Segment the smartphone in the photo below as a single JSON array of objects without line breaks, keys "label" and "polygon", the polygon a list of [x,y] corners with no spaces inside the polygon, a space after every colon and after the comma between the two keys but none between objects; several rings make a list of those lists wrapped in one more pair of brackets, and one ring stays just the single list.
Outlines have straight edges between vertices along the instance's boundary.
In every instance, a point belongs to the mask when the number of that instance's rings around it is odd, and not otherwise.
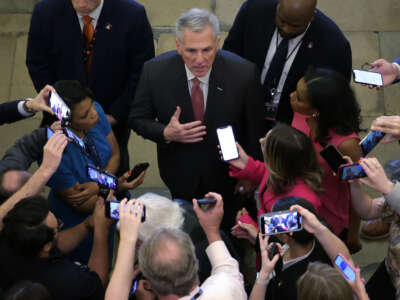
[{"label": "smartphone", "polygon": [[334,263],[338,268],[346,279],[352,281],[354,281],[356,278],[356,273],[355,271],[344,257],[340,254],[338,255],[337,255],[334,261]]},{"label": "smartphone", "polygon": [[105,186],[110,189],[116,190],[117,188],[117,179],[114,175],[104,172],[97,168],[91,166],[87,166],[87,170],[89,178],[94,181],[100,184],[101,185]]},{"label": "smartphone", "polygon": [[364,137],[360,143],[361,148],[364,156],[365,156],[372,151],[373,148],[382,140],[385,135],[386,134],[380,131],[370,131],[368,135]]},{"label": "smartphone", "polygon": [[86,150],[86,146],[83,140],[79,137],[70,129],[66,127],[63,130],[63,131],[68,138],[74,143],[80,147],[84,150]]},{"label": "smartphone", "polygon": [[326,161],[329,166],[333,171],[333,172],[337,173],[337,172],[339,168],[342,164],[346,164],[347,162],[339,151],[334,145],[331,144],[327,146],[320,152],[321,157]]},{"label": "smartphone", "polygon": [[[120,202],[118,201],[112,200],[110,201],[106,201],[105,204],[105,216],[112,219],[119,220],[119,208]],[[144,205],[141,218],[141,222],[144,222],[146,218],[146,210]]]},{"label": "smartphone", "polygon": [[282,211],[270,213],[262,214],[259,217],[259,228],[262,235],[271,235],[284,233],[298,231],[303,229],[302,225],[301,216],[296,210],[292,211],[286,210],[287,211]]},{"label": "smartphone", "polygon": [[357,83],[370,85],[377,86],[383,86],[383,81],[382,74],[380,73],[373,72],[364,70],[360,70],[354,69],[353,72],[354,77],[354,81]]},{"label": "smartphone", "polygon": [[64,126],[68,126],[69,124],[70,119],[71,115],[71,112],[69,108],[62,99],[56,92],[49,92],[50,94],[49,101],[50,107],[54,113],[57,118],[61,121],[63,127]]},{"label": "smartphone", "polygon": [[222,155],[224,161],[228,161],[233,160],[239,158],[239,153],[236,144],[235,138],[234,136],[232,127],[229,124],[228,126],[217,128],[217,134]]},{"label": "smartphone", "polygon": [[200,205],[210,204],[214,204],[218,201],[214,198],[204,198],[200,199],[197,199],[197,203]]},{"label": "smartphone", "polygon": [[343,181],[354,179],[358,178],[367,177],[367,175],[363,169],[361,165],[357,164],[344,164],[346,165],[342,165],[339,169],[339,179]]},{"label": "smartphone", "polygon": [[127,181],[129,182],[137,178],[141,173],[147,169],[150,165],[148,162],[143,162],[145,163],[140,163],[135,165],[131,172],[131,174],[128,178]]}]

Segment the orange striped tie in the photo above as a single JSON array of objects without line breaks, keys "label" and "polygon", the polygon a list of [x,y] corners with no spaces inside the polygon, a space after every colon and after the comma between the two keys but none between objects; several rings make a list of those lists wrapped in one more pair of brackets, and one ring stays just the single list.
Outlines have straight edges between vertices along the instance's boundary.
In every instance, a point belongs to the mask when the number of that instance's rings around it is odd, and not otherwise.
[{"label": "orange striped tie", "polygon": [[83,19],[84,22],[83,33],[85,40],[85,54],[87,58],[86,65],[86,70],[88,75],[89,73],[93,55],[93,47],[92,42],[94,35],[94,31],[95,33],[94,27],[91,22],[94,19],[89,16],[84,16]]}]

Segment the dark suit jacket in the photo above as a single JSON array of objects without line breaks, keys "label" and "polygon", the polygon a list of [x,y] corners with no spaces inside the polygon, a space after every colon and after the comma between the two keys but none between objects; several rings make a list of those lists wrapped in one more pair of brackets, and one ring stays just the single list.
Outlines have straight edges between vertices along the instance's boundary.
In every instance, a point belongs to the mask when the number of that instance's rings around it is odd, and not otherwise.
[{"label": "dark suit jacket", "polygon": [[[277,119],[291,124],[293,113],[290,106],[289,95],[296,89],[296,85],[299,79],[303,77],[309,65],[332,69],[344,75],[349,82],[351,75],[352,60],[350,44],[336,24],[319,10],[316,10],[316,14],[305,36],[291,67],[282,92],[278,112]],[[271,39],[276,28],[275,24],[277,0],[248,0],[242,6],[224,43],[223,48],[233,52],[253,62],[258,66],[260,74],[264,65]]]},{"label": "dark suit jacket", "polygon": [[170,51],[153,59],[145,64],[128,120],[130,127],[143,137],[157,142],[158,162],[161,177],[176,198],[188,199],[201,184],[214,191],[220,191],[225,186],[233,187],[233,179],[229,178],[229,173],[228,163],[221,161],[217,148],[216,128],[227,125],[232,125],[236,138],[246,151],[250,154],[260,158],[261,154],[258,139],[265,134],[265,123],[263,119],[263,103],[260,86],[255,65],[227,51],[218,51],[211,70],[204,122],[207,133],[203,142],[187,144],[173,142],[165,143],[163,133],[165,127],[179,105],[182,110],[180,118],[181,123],[193,122],[194,118],[184,63],[180,55],[175,51]]},{"label": "dark suit jacket", "polygon": [[26,118],[18,112],[18,104],[21,100],[16,100],[14,101],[7,102],[0,104],[0,125],[2,125],[6,123],[12,123],[20,120]]},{"label": "dark suit jacket", "polygon": [[27,58],[26,63],[34,85],[38,93],[47,84],[53,84],[60,79],[76,79],[88,86],[94,93],[96,101],[100,103],[107,114],[111,114],[120,122],[125,122],[128,115],[129,107],[133,99],[143,63],[154,56],[154,45],[152,31],[143,6],[132,0],[105,0],[96,28],[93,59],[88,83],[86,79],[83,51],[84,47],[84,40],[78,18],[70,0],[43,0],[36,4],[32,16],[28,40]]}]

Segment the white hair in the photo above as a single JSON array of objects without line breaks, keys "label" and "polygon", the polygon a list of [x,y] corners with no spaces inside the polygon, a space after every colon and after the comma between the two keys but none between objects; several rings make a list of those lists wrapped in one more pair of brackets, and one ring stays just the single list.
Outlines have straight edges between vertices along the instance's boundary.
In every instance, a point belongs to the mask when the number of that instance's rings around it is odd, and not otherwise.
[{"label": "white hair", "polygon": [[139,232],[139,239],[144,241],[155,232],[156,229],[161,227],[164,228],[180,229],[183,225],[184,221],[184,209],[180,207],[179,203],[174,202],[168,198],[159,195],[154,193],[146,193],[136,199],[146,206],[146,218],[145,222],[140,225]]},{"label": "white hair", "polygon": [[189,29],[193,32],[202,32],[209,25],[212,29],[215,40],[218,37],[220,32],[220,28],[218,20],[216,16],[210,12],[206,10],[197,8],[193,8],[188,11],[183,13],[178,19],[176,23],[176,27],[175,29],[176,33],[176,37],[181,43],[183,40],[183,33],[185,29]]}]

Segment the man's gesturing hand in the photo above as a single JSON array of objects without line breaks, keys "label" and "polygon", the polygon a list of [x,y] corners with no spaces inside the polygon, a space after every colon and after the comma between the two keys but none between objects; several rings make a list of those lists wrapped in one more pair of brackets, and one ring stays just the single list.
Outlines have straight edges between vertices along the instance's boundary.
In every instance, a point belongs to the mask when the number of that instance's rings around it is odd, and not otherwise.
[{"label": "man's gesturing hand", "polygon": [[166,141],[171,141],[185,143],[192,143],[199,142],[203,140],[203,136],[206,135],[206,128],[201,121],[196,121],[188,123],[182,124],[179,121],[180,116],[181,112],[181,109],[178,105],[177,108],[164,130],[164,137]]}]

